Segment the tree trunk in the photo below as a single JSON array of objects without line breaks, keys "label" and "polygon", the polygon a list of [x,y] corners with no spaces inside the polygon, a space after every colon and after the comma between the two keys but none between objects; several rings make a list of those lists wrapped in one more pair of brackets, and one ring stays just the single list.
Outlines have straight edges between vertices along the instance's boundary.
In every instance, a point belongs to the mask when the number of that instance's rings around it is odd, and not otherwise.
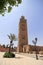
[{"label": "tree trunk", "polygon": [[10,41],[9,52],[10,54],[11,50],[11,47],[12,41]]},{"label": "tree trunk", "polygon": [[38,60],[37,49],[36,45],[35,47],[36,51],[35,49],[36,53],[36,60]]},{"label": "tree trunk", "polygon": [[9,46],[9,54],[11,51],[11,46]]}]

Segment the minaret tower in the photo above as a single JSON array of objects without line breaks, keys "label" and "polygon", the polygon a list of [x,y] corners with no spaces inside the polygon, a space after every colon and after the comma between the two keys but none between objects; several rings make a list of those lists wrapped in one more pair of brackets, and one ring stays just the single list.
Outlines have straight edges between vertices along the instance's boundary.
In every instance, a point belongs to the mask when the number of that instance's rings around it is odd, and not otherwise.
[{"label": "minaret tower", "polygon": [[25,16],[21,16],[19,24],[18,37],[18,44],[17,51],[19,52],[23,52],[23,47],[24,45],[28,45],[28,41],[27,28],[27,20],[23,17]]}]

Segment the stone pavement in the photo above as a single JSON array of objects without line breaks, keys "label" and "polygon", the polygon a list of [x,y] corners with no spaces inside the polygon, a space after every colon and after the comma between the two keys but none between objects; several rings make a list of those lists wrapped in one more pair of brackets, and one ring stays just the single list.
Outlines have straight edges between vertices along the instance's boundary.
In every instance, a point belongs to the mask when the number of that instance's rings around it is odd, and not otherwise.
[{"label": "stone pavement", "polygon": [[3,58],[3,56],[4,52],[0,52],[0,65],[43,65],[43,60],[37,60],[34,58],[28,57],[23,55],[17,54],[16,53],[16,58]]}]

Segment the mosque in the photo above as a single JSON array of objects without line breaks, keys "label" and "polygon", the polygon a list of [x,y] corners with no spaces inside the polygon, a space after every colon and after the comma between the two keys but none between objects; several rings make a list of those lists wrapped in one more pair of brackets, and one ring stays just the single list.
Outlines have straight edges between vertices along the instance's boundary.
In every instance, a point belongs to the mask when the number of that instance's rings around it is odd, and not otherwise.
[{"label": "mosque", "polygon": [[[28,30],[27,25],[27,21],[24,16],[21,16],[19,24],[18,35],[18,41],[17,52],[24,52],[31,53],[35,53],[35,46],[31,45],[29,45],[28,40],[28,31],[27,33]],[[37,53],[43,53],[43,46],[37,46]]]}]

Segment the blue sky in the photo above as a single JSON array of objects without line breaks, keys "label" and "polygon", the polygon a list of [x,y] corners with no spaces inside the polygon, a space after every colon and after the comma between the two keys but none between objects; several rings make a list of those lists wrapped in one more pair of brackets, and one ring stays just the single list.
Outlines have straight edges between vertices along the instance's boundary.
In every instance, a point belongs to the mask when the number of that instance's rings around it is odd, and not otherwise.
[{"label": "blue sky", "polygon": [[[3,18],[0,14],[0,44],[9,44],[9,40],[7,34],[14,33],[18,38],[18,29],[19,21],[21,17],[21,16],[25,16],[25,17],[27,20],[28,36],[28,44],[33,44],[32,41],[36,36],[38,39],[37,45],[43,45],[43,0],[23,0],[21,4],[17,7],[13,7],[12,11],[10,13],[6,13],[4,17]],[[17,40],[15,43],[14,41],[14,45],[17,46],[18,42]]]}]

